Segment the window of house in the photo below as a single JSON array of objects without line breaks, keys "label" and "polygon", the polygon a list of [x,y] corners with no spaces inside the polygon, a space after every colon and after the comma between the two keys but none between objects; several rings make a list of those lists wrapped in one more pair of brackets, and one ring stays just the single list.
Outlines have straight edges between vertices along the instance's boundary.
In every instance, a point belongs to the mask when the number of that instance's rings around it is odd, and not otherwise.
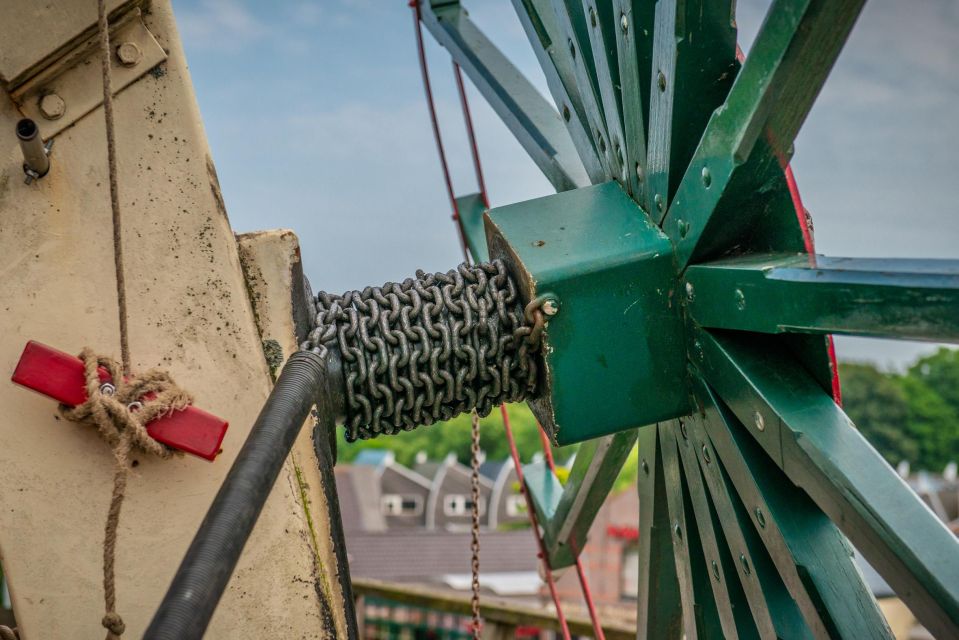
[{"label": "window of house", "polygon": [[422,497],[413,495],[385,494],[381,499],[381,509],[383,514],[391,516],[408,515],[419,515],[422,511]]},{"label": "window of house", "polygon": [[[470,514],[473,507],[473,503],[470,497],[462,494],[451,494],[444,497],[444,514],[447,516],[465,516]],[[485,513],[485,501],[481,497],[478,505],[480,514]]]},{"label": "window of house", "polygon": [[622,560],[620,571],[621,599],[636,599],[638,595],[639,565],[639,549],[638,544],[633,543],[625,546],[622,552]]},{"label": "window of house", "polygon": [[527,511],[527,505],[524,496],[520,495],[508,495],[506,502],[506,513],[508,517],[517,517],[525,515]]}]

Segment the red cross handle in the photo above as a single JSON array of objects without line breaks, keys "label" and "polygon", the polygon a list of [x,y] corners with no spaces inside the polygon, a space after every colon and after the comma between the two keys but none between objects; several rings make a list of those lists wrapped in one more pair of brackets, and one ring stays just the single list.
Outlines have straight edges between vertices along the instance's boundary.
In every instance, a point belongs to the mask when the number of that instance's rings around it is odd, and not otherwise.
[{"label": "red cross handle", "polygon": [[[76,406],[87,400],[83,362],[79,358],[34,341],[28,341],[12,376],[13,382],[33,390],[67,405]],[[228,426],[226,421],[191,405],[181,411],[173,411],[146,424],[147,431],[152,438],[172,448],[212,461],[218,454]],[[104,383],[113,382],[109,374],[102,366],[99,370],[100,381]]]}]

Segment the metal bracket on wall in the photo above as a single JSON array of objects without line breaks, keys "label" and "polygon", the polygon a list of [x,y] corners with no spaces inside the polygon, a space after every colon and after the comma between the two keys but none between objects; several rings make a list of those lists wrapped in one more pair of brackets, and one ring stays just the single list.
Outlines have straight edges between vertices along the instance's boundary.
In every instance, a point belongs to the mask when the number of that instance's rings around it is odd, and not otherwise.
[{"label": "metal bracket on wall", "polygon": [[[39,127],[42,138],[48,140],[73,124],[82,117],[99,107],[103,101],[100,52],[95,34],[85,40],[12,91],[11,96],[25,116],[34,120]],[[140,9],[135,9],[118,17],[111,23],[111,44],[114,54],[112,69],[112,85],[116,95],[167,59],[167,54],[142,21]]]}]

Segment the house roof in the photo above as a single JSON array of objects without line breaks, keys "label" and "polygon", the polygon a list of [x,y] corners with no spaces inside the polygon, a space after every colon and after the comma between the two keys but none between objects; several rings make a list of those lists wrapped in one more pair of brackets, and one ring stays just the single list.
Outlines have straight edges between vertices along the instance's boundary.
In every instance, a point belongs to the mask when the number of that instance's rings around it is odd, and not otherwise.
[{"label": "house roof", "polygon": [[482,464],[479,469],[480,474],[491,481],[495,482],[504,466],[508,463],[505,459],[501,461],[487,461]]},{"label": "house roof", "polygon": [[[346,536],[346,544],[352,575],[389,581],[441,583],[445,575],[470,574],[470,532],[429,531],[412,529],[408,530],[391,530],[386,533],[354,533]],[[538,571],[537,547],[531,531],[525,529],[514,531],[485,531],[480,534],[481,560],[484,573],[533,572]]]},{"label": "house roof", "polygon": [[336,465],[334,469],[341,519],[344,531],[349,534],[358,531],[382,532],[386,530],[386,524],[380,506],[380,483],[377,467],[365,465]]}]

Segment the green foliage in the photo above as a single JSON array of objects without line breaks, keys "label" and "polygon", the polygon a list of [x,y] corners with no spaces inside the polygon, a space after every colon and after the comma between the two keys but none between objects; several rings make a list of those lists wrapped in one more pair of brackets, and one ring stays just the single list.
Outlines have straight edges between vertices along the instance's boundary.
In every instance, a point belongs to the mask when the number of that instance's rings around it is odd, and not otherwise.
[{"label": "green foliage", "polygon": [[[360,451],[368,448],[393,450],[399,463],[409,466],[414,465],[417,452],[424,451],[429,459],[441,459],[451,452],[456,454],[458,461],[468,465],[470,461],[471,430],[469,414],[463,414],[450,421],[420,427],[411,431],[353,443],[346,443],[342,429],[338,429],[338,459],[343,462],[351,462]],[[527,464],[534,454],[542,450],[537,422],[525,404],[511,404],[506,408],[521,461]],[[490,415],[480,421],[481,446],[489,460],[503,460],[511,456],[499,410],[495,409]],[[557,464],[564,462],[576,449],[575,445],[552,449]]]},{"label": "green foliage", "polygon": [[844,409],[870,443],[893,465],[905,459],[915,468],[939,471],[950,461],[959,457],[959,351],[941,348],[935,354],[921,358],[903,374],[882,372],[871,364],[844,364],[840,366]]}]

